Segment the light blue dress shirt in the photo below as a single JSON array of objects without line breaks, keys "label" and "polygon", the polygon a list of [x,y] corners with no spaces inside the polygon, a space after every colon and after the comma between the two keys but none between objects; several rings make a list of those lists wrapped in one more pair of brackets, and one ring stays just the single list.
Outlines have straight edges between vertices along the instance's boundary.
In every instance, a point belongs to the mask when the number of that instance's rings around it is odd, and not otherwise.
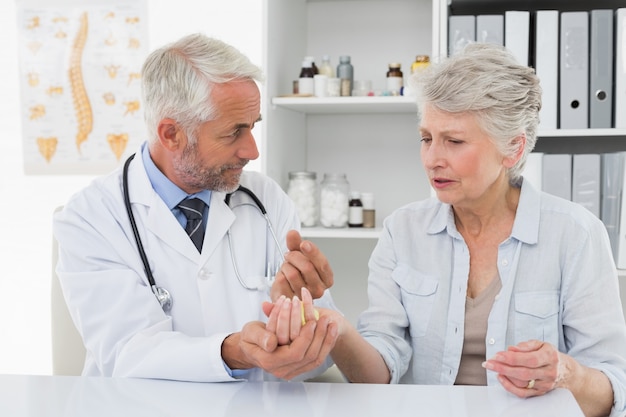
[{"label": "light blue dress shirt", "polygon": [[210,204],[211,194],[211,190],[203,190],[195,194],[188,194],[177,186],[161,172],[151,159],[147,143],[143,143],[141,149],[141,156],[149,179],[155,192],[158,194],[172,212],[183,228],[186,226],[187,219],[180,209],[177,208],[177,204],[181,202],[183,199],[196,197],[201,199],[206,205],[203,217],[206,220],[202,223],[205,228]]},{"label": "light blue dress shirt", "polygon": [[[536,339],[551,343],[583,364],[601,370],[610,378],[615,395],[615,404],[612,416],[622,415],[626,409],[626,327],[620,300],[617,274],[606,229],[600,220],[582,206],[536,190],[526,180],[522,186],[520,199],[511,235],[499,245],[497,260],[502,289],[496,297],[489,317],[485,342],[487,358],[519,342]],[[404,206],[385,219],[383,231],[369,261],[368,308],[359,318],[358,330],[382,355],[390,370],[392,383],[455,384],[463,346],[465,302],[469,269],[469,249],[456,228],[452,208],[434,198]],[[488,385],[499,385],[495,373],[487,371]]]}]

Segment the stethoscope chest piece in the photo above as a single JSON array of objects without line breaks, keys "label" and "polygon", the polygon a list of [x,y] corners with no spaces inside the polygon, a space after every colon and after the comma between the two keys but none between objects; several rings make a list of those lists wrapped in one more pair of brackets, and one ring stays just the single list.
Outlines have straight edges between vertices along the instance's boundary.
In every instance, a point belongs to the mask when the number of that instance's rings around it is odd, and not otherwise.
[{"label": "stethoscope chest piece", "polygon": [[162,287],[153,286],[153,292],[156,297],[162,308],[165,312],[170,311],[172,306],[172,298],[168,290]]}]

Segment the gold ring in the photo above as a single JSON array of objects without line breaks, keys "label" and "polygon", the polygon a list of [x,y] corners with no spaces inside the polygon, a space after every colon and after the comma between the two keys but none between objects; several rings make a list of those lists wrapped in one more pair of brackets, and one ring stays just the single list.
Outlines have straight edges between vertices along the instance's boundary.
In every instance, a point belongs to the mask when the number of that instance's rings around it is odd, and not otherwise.
[{"label": "gold ring", "polygon": [[527,384],[526,389],[533,389],[535,384],[535,379],[531,379],[528,383],[528,386]]}]

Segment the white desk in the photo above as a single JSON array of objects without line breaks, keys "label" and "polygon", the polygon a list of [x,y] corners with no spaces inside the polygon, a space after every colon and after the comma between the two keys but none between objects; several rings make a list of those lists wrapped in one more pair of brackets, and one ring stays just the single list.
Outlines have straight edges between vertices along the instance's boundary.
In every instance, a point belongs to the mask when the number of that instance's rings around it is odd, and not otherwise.
[{"label": "white desk", "polygon": [[13,417],[126,417],[159,417],[163,416],[182,417],[218,417],[222,416],[253,417],[368,417],[416,417],[552,417],[556,416],[583,417],[582,413],[570,392],[560,389],[541,397],[522,400],[497,387],[425,386],[411,385],[375,385],[371,384],[274,382],[193,383],[153,380],[83,377],[0,375],[0,416]]}]

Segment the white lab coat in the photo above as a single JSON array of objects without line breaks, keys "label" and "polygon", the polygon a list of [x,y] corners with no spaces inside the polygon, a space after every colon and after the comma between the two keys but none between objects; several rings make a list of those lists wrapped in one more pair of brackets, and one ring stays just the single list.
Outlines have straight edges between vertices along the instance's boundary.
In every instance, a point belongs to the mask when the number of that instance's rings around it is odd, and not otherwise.
[{"label": "white lab coat", "polygon": [[[73,197],[54,218],[54,233],[59,245],[57,271],[70,313],[83,339],[87,352],[83,375],[138,377],[210,382],[232,380],[225,368],[221,356],[221,344],[225,337],[240,330],[249,321],[265,319],[261,307],[262,301],[270,299],[267,291],[246,290],[236,279],[226,233],[230,227],[239,272],[248,285],[261,284],[269,259],[277,270],[282,262],[267,227],[267,223],[247,195],[241,192],[234,193],[229,207],[224,202],[224,193],[213,191],[202,253],[198,252],[184,230],[152,187],[139,154],[130,164],[128,177],[130,198],[138,229],[157,285],[167,289],[172,296],[173,305],[169,314],[164,313],[149,286],[133,235],[123,201],[121,169],[97,180]],[[299,228],[296,209],[277,183],[256,172],[243,172],[241,184],[253,190],[265,206],[284,253],[286,231]],[[270,375],[255,368],[244,377],[250,380],[273,379]],[[317,304],[334,308],[329,292]],[[327,361],[316,373],[323,371],[331,362]]]}]

